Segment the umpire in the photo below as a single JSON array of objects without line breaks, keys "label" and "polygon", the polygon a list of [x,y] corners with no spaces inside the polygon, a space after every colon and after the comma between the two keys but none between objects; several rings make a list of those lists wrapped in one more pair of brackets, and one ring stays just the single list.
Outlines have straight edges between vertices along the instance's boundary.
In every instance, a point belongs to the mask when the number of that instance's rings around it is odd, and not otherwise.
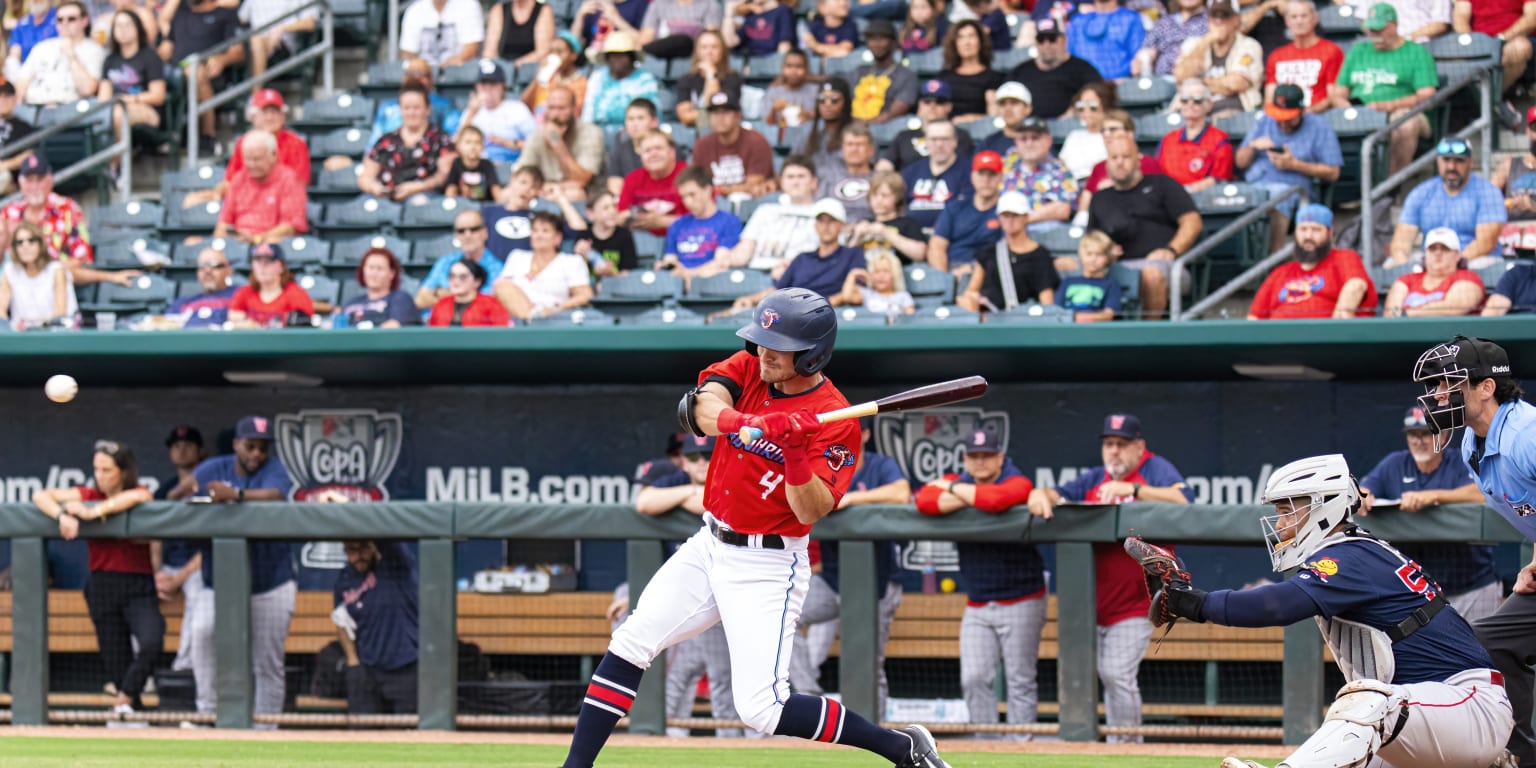
[{"label": "umpire", "polygon": [[[1523,401],[1524,392],[1515,377],[1506,350],[1490,340],[1460,336],[1427,350],[1418,360],[1412,377],[1427,388],[1421,399],[1433,432],[1451,432],[1463,426],[1468,427],[1461,441],[1461,453],[1487,503],[1529,540],[1536,540],[1536,407]],[[1531,667],[1536,661],[1536,560],[1520,569],[1512,594],[1494,614],[1479,621],[1473,627],[1505,678],[1515,724],[1508,747],[1523,765],[1536,765],[1536,742],[1531,725],[1536,674]]]}]

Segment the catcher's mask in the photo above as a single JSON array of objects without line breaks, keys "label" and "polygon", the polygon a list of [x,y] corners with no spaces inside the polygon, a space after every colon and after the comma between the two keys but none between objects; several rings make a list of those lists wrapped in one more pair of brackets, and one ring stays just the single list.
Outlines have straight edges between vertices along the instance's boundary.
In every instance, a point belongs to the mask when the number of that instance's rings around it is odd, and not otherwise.
[{"label": "catcher's mask", "polygon": [[1260,519],[1274,570],[1279,573],[1299,566],[1316,550],[1335,527],[1347,520],[1361,506],[1358,487],[1342,455],[1333,454],[1294,461],[1274,471],[1260,501],[1276,506],[1278,514]]},{"label": "catcher's mask", "polygon": [[[1465,425],[1465,384],[1475,384],[1488,377],[1501,380],[1513,377],[1508,355],[1502,347],[1489,340],[1459,335],[1448,342],[1437,345],[1423,353],[1416,362],[1413,379],[1425,385],[1425,394],[1418,398],[1424,409],[1428,426],[1436,437],[1435,444],[1437,453],[1449,444],[1455,430]],[[1447,433],[1443,441],[1439,439],[1441,432]]]}]

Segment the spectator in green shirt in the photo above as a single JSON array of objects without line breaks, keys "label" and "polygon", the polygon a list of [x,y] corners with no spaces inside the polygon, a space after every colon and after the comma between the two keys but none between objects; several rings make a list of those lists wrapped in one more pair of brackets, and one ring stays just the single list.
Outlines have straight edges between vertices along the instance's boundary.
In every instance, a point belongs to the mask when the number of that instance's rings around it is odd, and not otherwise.
[{"label": "spectator in green shirt", "polygon": [[[1329,87],[1333,107],[1349,107],[1351,99],[1356,99],[1394,119],[1431,97],[1439,84],[1433,56],[1422,46],[1399,35],[1397,11],[1385,1],[1372,6],[1364,24],[1364,31],[1371,45],[1351,45],[1335,84]],[[1421,114],[1394,130],[1389,147],[1389,173],[1395,173],[1410,163],[1419,139],[1431,136],[1431,127],[1426,117]]]}]

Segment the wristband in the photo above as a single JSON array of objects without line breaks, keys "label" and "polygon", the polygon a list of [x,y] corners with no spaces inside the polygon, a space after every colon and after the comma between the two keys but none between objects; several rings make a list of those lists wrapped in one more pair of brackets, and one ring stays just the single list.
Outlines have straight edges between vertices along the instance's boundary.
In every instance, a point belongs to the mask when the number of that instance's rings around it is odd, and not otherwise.
[{"label": "wristband", "polygon": [[955,485],[960,481],[956,480],[950,482],[947,488],[947,492],[952,495],[957,495],[955,492]]},{"label": "wristband", "polygon": [[1132,498],[1135,499],[1139,499],[1141,494],[1142,487],[1143,487],[1141,483],[1133,483]]},{"label": "wristband", "polygon": [[244,489],[237,489],[237,495],[236,499],[237,503],[243,503],[245,496]]},{"label": "wristband", "polygon": [[716,424],[718,430],[721,435],[728,435],[737,433],[746,423],[747,419],[746,415],[734,409],[727,408],[718,413]]},{"label": "wristband", "polygon": [[787,451],[785,457],[785,479],[788,485],[798,486],[808,484],[814,476],[809,454],[802,451]]}]

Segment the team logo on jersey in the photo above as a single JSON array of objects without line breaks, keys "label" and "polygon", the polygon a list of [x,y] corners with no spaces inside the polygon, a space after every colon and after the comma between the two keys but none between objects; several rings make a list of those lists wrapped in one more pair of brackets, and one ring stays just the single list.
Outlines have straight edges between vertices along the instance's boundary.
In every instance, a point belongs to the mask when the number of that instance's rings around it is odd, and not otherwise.
[{"label": "team logo on jersey", "polygon": [[1339,566],[1337,561],[1332,558],[1322,558],[1305,564],[1304,568],[1311,574],[1315,576],[1321,581],[1326,583],[1329,577],[1336,575],[1339,571]]},{"label": "team logo on jersey", "polygon": [[855,466],[855,457],[853,451],[841,443],[831,445],[824,451],[824,455],[830,468],[835,472],[839,471],[844,467]]},{"label": "team logo on jersey", "polygon": [[1506,502],[1511,503],[1511,506],[1518,516],[1522,517],[1527,517],[1536,514],[1536,507],[1529,502],[1517,504],[1512,504],[1506,494],[1505,498]]},{"label": "team logo on jersey", "polygon": [[321,410],[278,415],[275,421],[275,448],[296,486],[289,497],[295,501],[318,500],[365,502],[387,500],[389,496],[384,484],[392,472],[398,459],[403,441],[402,417],[398,413],[383,414],[371,409]]},{"label": "team logo on jersey", "polygon": [[780,315],[776,310],[770,307],[765,309],[762,313],[759,319],[760,326],[765,329],[769,329],[780,320]]}]

